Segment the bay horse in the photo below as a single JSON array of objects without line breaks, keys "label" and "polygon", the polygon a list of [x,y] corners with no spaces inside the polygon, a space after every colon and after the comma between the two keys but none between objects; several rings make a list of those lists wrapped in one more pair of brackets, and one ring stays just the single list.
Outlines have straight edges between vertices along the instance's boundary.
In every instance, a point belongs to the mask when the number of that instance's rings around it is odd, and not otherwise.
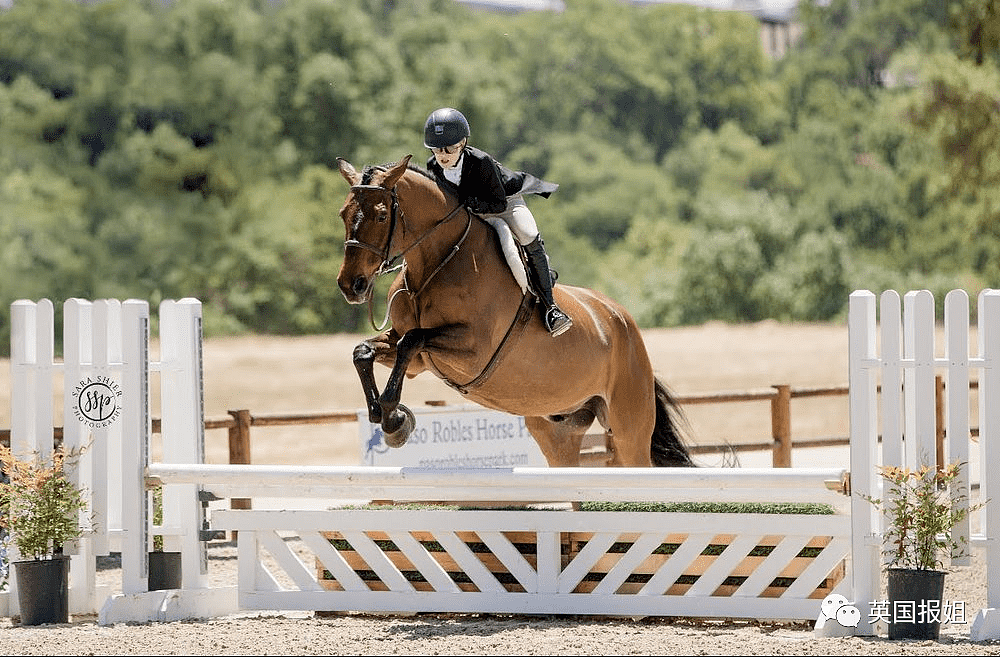
[{"label": "bay horse", "polygon": [[[596,419],[609,435],[615,466],[693,466],[679,432],[680,409],[667,389],[655,376],[637,323],[621,305],[597,291],[557,283],[553,290],[557,304],[574,319],[571,330],[553,338],[544,326],[533,295],[522,292],[502,254],[495,228],[470,212],[421,169],[409,165],[409,155],[394,164],[365,167],[361,174],[345,159],[339,159],[339,170],[351,187],[340,213],[346,231],[344,260],[337,281],[348,304],[371,303],[375,280],[401,260],[404,264],[388,290],[390,329],[358,344],[352,356],[362,384],[370,422],[381,425],[388,445],[402,446],[415,426],[413,413],[400,403],[403,380],[428,370],[481,406],[521,416],[550,466],[579,466],[582,437]],[[380,395],[373,371],[376,362],[392,369]]]}]

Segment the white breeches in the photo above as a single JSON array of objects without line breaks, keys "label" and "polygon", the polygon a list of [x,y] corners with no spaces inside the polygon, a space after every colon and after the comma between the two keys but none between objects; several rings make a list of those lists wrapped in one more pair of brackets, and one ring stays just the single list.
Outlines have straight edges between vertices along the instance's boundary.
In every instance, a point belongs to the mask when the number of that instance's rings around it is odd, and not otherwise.
[{"label": "white breeches", "polygon": [[488,223],[493,227],[498,235],[502,251],[509,268],[522,291],[522,295],[528,292],[528,282],[524,264],[521,259],[518,246],[510,228],[502,219],[494,215],[482,217]]},{"label": "white breeches", "polygon": [[484,216],[492,225],[496,226],[492,219],[497,218],[503,221],[510,229],[519,244],[528,245],[538,237],[539,233],[536,222],[521,195],[516,195],[508,198],[506,210],[498,214]]}]

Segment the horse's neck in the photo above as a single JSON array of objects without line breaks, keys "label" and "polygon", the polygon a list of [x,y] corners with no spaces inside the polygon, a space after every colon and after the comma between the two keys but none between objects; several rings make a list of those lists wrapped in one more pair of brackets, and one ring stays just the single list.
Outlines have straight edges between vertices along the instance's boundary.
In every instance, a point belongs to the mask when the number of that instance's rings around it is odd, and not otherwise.
[{"label": "horse's neck", "polygon": [[[400,206],[404,216],[404,229],[399,250],[410,248],[405,257],[410,284],[419,283],[431,276],[446,258],[452,257],[453,248],[463,242],[469,229],[469,221],[476,223],[464,208],[458,207],[458,201],[442,192],[433,181],[414,178],[420,174],[409,173],[400,184],[406,183],[406,188],[400,191]],[[417,246],[409,247],[419,240]]]}]

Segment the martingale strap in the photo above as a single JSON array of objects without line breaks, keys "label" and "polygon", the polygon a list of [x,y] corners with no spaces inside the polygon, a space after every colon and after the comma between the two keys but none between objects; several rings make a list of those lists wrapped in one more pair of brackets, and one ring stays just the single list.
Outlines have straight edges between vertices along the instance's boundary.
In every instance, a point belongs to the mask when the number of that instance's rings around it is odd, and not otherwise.
[{"label": "martingale strap", "polygon": [[508,344],[512,346],[522,334],[535,306],[536,297],[529,293],[524,293],[519,308],[510,326],[485,367],[474,379],[464,384],[458,384],[443,376],[436,366],[430,361],[438,376],[448,385],[462,394],[466,394],[483,383],[493,372],[510,350],[505,348]]}]

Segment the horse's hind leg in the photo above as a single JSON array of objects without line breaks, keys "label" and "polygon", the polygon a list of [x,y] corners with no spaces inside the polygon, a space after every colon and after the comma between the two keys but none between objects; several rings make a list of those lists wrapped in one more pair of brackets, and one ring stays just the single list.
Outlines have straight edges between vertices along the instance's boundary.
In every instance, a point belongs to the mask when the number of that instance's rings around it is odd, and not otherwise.
[{"label": "horse's hind leg", "polygon": [[588,409],[582,409],[574,413],[565,415],[541,417],[525,417],[525,425],[535,440],[546,459],[549,466],[556,467],[576,467],[580,465],[580,452],[583,436],[594,420],[594,413]]},{"label": "horse's hind leg", "polygon": [[651,438],[655,423],[655,406],[653,394],[653,385],[651,379],[648,388],[636,385],[636,381],[644,378],[637,376],[625,384],[615,389],[609,400],[605,426],[611,437],[614,453],[611,465],[619,467],[651,467]]}]

